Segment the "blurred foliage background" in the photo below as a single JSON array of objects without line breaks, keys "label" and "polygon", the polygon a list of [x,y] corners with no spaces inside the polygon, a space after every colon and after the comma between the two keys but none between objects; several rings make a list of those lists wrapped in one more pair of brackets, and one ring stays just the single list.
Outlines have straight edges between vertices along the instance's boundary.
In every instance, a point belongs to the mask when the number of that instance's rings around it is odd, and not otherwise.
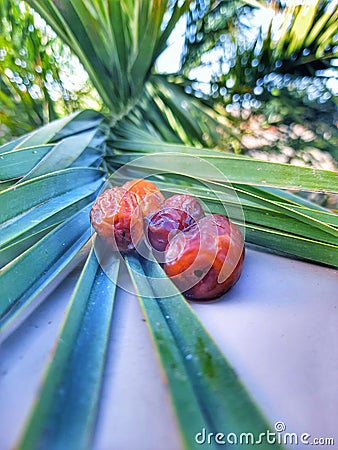
[{"label": "blurred foliage background", "polygon": [[96,109],[101,109],[101,102],[90,82],[87,74],[84,70],[78,59],[38,14],[24,2],[17,0],[1,0],[0,5],[1,18],[0,23],[0,144],[37,128],[55,119],[79,109],[92,107]]},{"label": "blurred foliage background", "polygon": [[275,158],[283,162],[333,165],[333,161],[314,149],[322,150],[337,158],[337,109],[338,77],[337,69],[338,21],[337,2],[329,1],[300,2],[256,1],[246,5],[236,0],[228,1],[201,1],[196,2],[188,17],[184,51],[180,73],[186,90],[211,100],[227,112],[240,119],[239,127],[246,138],[242,139],[239,151],[264,157],[263,152],[273,153]]},{"label": "blurred foliage background", "polygon": [[[196,0],[191,3],[190,10],[184,21],[184,43],[182,50],[180,68],[165,76],[187,93],[200,99],[222,117],[227,126],[222,129],[223,137],[218,146],[225,149],[247,154],[260,158],[301,165],[335,169],[338,154],[337,107],[338,77],[337,73],[338,23],[337,2],[329,0],[319,0],[308,2],[251,0],[244,2],[237,0]],[[24,2],[17,0],[1,0],[0,71],[0,144],[57,118],[81,108],[102,109],[102,102],[77,58],[37,13]]]}]

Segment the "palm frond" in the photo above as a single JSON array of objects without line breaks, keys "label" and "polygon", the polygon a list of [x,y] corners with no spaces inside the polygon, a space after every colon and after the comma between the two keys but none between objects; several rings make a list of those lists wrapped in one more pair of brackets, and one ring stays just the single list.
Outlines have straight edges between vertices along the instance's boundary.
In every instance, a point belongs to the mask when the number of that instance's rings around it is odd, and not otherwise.
[{"label": "palm frond", "polygon": [[169,5],[169,1],[151,1],[145,0],[134,2],[123,0],[118,2],[111,0],[107,2],[84,2],[80,3],[73,0],[67,0],[59,4],[50,0],[42,3],[34,0],[28,2],[48,21],[55,31],[73,50],[79,58],[104,102],[111,112],[114,120],[128,113],[139,99],[143,91],[145,82],[158,55],[163,49],[167,37],[171,32],[180,16],[187,10],[189,2],[185,0],[181,7],[177,1],[169,11],[174,19],[166,23],[165,29],[161,31],[161,25]]},{"label": "palm frond", "polygon": [[[122,135],[118,138],[114,136],[110,144],[116,153],[106,158],[111,171],[127,163],[130,176],[161,174],[156,181],[166,193],[192,193],[206,203],[212,212],[222,213],[225,205],[232,208],[241,205],[244,213],[247,242],[277,253],[296,257],[335,266],[338,262],[335,255],[338,238],[336,216],[333,212],[326,210],[318,212],[317,206],[307,202],[302,203],[295,195],[288,199],[280,188],[287,189],[323,191],[324,185],[329,192],[338,192],[336,172],[327,171],[257,160],[239,155],[229,154],[219,151],[162,142],[158,137],[148,135],[147,139],[134,138],[125,131],[129,127],[124,123]],[[227,195],[229,184],[236,193],[237,197]],[[201,160],[211,163],[210,167],[200,163]],[[201,186],[200,181],[204,182],[207,186]],[[268,186],[275,188],[271,193]]]},{"label": "palm frond", "polygon": [[[104,153],[102,133],[97,129],[103,117],[92,111],[85,111],[52,123],[2,148],[2,179],[6,186],[0,193],[1,208],[0,227],[1,244],[0,251],[0,261],[1,265],[0,282],[3,295],[0,302],[0,325],[1,331],[5,336],[25,311],[30,311],[38,304],[37,299],[42,290],[52,283],[72,261],[90,237],[89,213],[91,205],[103,184],[106,172],[98,167]],[[95,153],[92,152],[91,142],[95,144]],[[13,282],[19,273],[25,274]]]},{"label": "palm frond", "polygon": [[[17,449],[25,450],[41,448],[57,449],[64,448],[76,450],[90,448],[95,428],[97,412],[103,377],[104,366],[114,301],[119,264],[119,260],[115,261],[114,266],[109,278],[105,274],[100,267],[92,249],[71,298],[52,361],[48,367],[39,396],[39,400],[32,411]],[[99,295],[101,301],[96,301]]]},{"label": "palm frond", "polygon": [[[87,107],[89,95],[94,105],[93,88],[81,66],[66,44],[62,42],[42,19],[38,20],[37,15],[26,3],[18,0],[8,0],[1,2],[0,17],[0,46],[1,50],[0,63],[0,103],[1,107],[0,118],[1,133],[0,143],[7,141],[13,137],[21,135],[73,111]],[[79,80],[74,84],[73,77],[76,72]],[[100,107],[99,100],[96,107]]]},{"label": "palm frond", "polygon": [[[247,392],[230,365],[201,324],[183,297],[167,277],[158,264],[149,260],[140,260],[132,256],[126,258],[126,263],[149,328],[155,346],[166,375],[173,405],[180,427],[185,448],[193,448],[195,444],[191,444],[191,437],[200,429],[205,428],[208,433],[221,429],[227,429],[239,435],[249,429],[256,436],[269,429],[269,425]],[[235,403],[242,405],[238,411],[232,407]],[[163,298],[163,291],[168,295]]]},{"label": "palm frond", "polygon": [[[316,69],[325,69],[331,66],[336,55],[335,41],[337,14],[336,4],[333,0],[315,1],[310,4],[293,1],[284,4],[280,2],[258,2],[254,4],[244,1],[225,1],[205,3],[197,1],[190,16],[190,22],[186,39],[186,57],[183,62],[182,70],[187,76],[191,68],[198,67],[202,62],[199,58],[208,51],[216,49],[221,53],[229,52],[229,47],[224,43],[230,42],[239,47],[235,54],[231,54],[231,58],[235,58],[233,69],[228,73],[233,75],[242,60],[242,69],[248,68],[256,79],[274,71],[278,62],[278,73],[284,73],[313,76]],[[245,30],[248,26],[248,21],[254,10],[261,10],[265,12],[264,30],[259,28],[255,39],[248,40],[245,36]],[[247,3],[251,8],[243,6]],[[219,62],[227,62],[227,58]],[[251,64],[254,58],[256,63]]]}]

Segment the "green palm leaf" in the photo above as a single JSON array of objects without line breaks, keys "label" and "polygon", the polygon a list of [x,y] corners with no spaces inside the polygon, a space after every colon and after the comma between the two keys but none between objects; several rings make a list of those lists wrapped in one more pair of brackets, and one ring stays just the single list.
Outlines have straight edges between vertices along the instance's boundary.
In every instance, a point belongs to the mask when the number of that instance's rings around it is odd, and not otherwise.
[{"label": "green palm leaf", "polygon": [[[321,169],[313,169],[306,167],[301,167],[278,163],[264,161],[213,152],[206,153],[202,150],[198,149],[185,148],[182,146],[177,146],[158,143],[152,147],[160,150],[164,148],[171,151],[167,153],[158,154],[158,159],[152,167],[147,167],[147,161],[135,163],[135,166],[162,171],[165,172],[169,164],[169,160],[176,158],[181,162],[177,164],[177,173],[185,174],[189,169],[184,164],[185,158],[180,155],[195,156],[212,163],[215,166],[228,178],[231,183],[247,185],[279,187],[278,188],[317,191],[336,192],[337,177],[335,172]],[[122,143],[118,141],[115,146],[120,149],[135,148],[142,149],[150,147],[148,143],[144,144],[141,142],[124,142]],[[128,163],[134,165],[132,161],[138,156],[125,154],[114,156],[113,162],[119,164],[124,164]],[[205,178],[210,179],[210,174],[201,172],[198,165],[191,169],[191,175],[198,179]],[[214,179],[214,181],[221,181],[221,175],[219,179]]]},{"label": "green palm leaf", "polygon": [[114,115],[114,120],[130,111],[142,94],[146,80],[157,56],[163,48],[166,38],[170,34],[178,20],[187,9],[189,2],[185,1],[181,7],[176,1],[171,12],[173,19],[167,23],[165,29],[161,31],[161,26],[169,1],[150,2],[146,0],[134,2],[123,0],[118,2],[111,0],[104,3],[97,1],[91,3],[72,0],[67,0],[61,4],[48,0],[42,3],[35,0],[28,1],[51,25],[57,34],[70,46],[80,59],[105,104]]},{"label": "green palm leaf", "polygon": [[[30,312],[39,304],[39,296],[46,287],[54,285],[56,279],[61,280],[65,269],[69,266],[90,237],[89,218],[90,207],[104,181],[105,172],[95,167],[95,160],[101,163],[103,154],[102,145],[104,140],[98,127],[103,117],[92,111],[84,111],[54,122],[14,142],[12,146],[4,145],[2,172],[2,179],[11,184],[0,192],[1,209],[0,216],[0,236],[1,240],[0,253],[0,283],[3,294],[0,303],[0,330],[4,337]],[[22,271],[25,275],[20,277],[18,282],[13,281]],[[96,146],[93,154],[91,144]]]},{"label": "green palm leaf", "polygon": [[64,448],[78,450],[89,448],[92,442],[101,388],[115,293],[115,285],[120,261],[115,261],[113,270],[108,278],[99,266],[92,249],[73,293],[59,338],[59,344],[55,350],[53,359],[47,369],[43,386],[39,395],[39,400],[33,409],[25,431],[17,448],[24,450],[32,449],[60,449]]},{"label": "green palm leaf", "polygon": [[13,327],[13,323],[19,314],[24,314],[27,307],[32,311],[32,304],[42,290],[51,283],[62,270],[71,262],[88,240],[90,236],[89,224],[88,217],[90,208],[86,207],[58,226],[2,269],[0,280],[0,286],[2,294],[0,305],[0,331],[6,333],[7,327]]},{"label": "green palm leaf", "polygon": [[76,85],[72,83],[72,77],[78,72],[79,64],[63,41],[50,31],[48,24],[41,20],[37,20],[36,14],[28,4],[19,0],[2,0],[0,7],[0,46],[1,50],[0,65],[0,118],[1,128],[0,143],[5,142],[12,137],[26,133],[61,116],[77,110],[88,103],[88,96],[93,89],[84,75]]},{"label": "green palm leaf", "polygon": [[[167,378],[173,404],[180,426],[183,440],[186,448],[200,448],[193,440],[197,430],[205,428],[207,433],[215,433],[222,429],[234,432],[238,437],[249,429],[256,438],[269,429],[269,426],[229,364],[205,330],[183,297],[166,276],[158,264],[148,260],[139,260],[134,257],[127,257],[126,262],[153,340]],[[276,448],[282,448],[276,443]],[[164,299],[163,292],[167,295]]]},{"label": "green palm leaf", "polygon": [[[294,195],[290,201],[286,201],[283,191],[275,189],[279,187],[293,189],[322,190],[325,184],[327,191],[337,192],[337,174],[333,172],[261,161],[245,157],[212,150],[167,143],[149,135],[147,139],[113,139],[111,144],[116,152],[115,156],[109,156],[107,160],[113,169],[128,162],[129,171],[133,169],[135,176],[147,176],[155,171],[162,174],[158,181],[160,187],[170,192],[190,192],[207,202],[211,212],[223,213],[224,209],[219,202],[219,198],[228,206],[236,207],[236,200],[226,194],[228,185],[224,181],[224,176],[231,184],[242,203],[246,225],[248,242],[277,252],[334,266],[337,264],[336,250],[338,242],[337,217],[334,213],[328,211],[321,214],[317,213],[315,207],[308,202],[303,205]],[[204,188],[193,180],[203,180],[208,183],[208,189]],[[210,166],[200,165],[198,157],[213,164]],[[152,154],[152,159],[138,157]],[[274,186],[274,193],[264,186]],[[123,136],[128,136],[124,127]],[[191,156],[198,158],[192,161]],[[218,170],[215,176],[215,166]]]}]

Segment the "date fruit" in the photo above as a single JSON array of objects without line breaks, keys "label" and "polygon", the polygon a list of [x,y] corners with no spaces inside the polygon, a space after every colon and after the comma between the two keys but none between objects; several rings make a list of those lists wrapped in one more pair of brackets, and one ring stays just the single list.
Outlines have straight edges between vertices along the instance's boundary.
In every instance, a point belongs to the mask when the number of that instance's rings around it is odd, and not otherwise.
[{"label": "date fruit", "polygon": [[167,199],[164,203],[162,209],[147,218],[146,223],[146,232],[150,243],[153,248],[158,251],[163,252],[174,234],[189,227],[202,217],[205,215],[199,202],[194,198],[185,194],[183,195],[175,195]]},{"label": "date fruit", "polygon": [[163,195],[157,187],[151,182],[147,180],[143,179],[135,179],[127,182],[123,185],[123,188],[130,192],[134,193],[136,196],[144,217],[158,210],[161,206],[165,199]]},{"label": "date fruit", "polygon": [[198,200],[191,196],[187,194],[177,194],[170,197],[165,201],[164,206],[168,208],[173,208],[184,211],[196,221],[197,221],[204,216],[204,212],[201,205]]},{"label": "date fruit", "polygon": [[114,250],[119,250],[122,252],[128,252],[132,251],[140,240],[143,232],[142,222],[143,218],[139,206],[137,196],[132,192],[120,187],[114,187],[102,193],[96,200],[92,207],[90,217],[92,225],[99,236],[104,240],[106,244]]},{"label": "date fruit", "polygon": [[183,293],[187,299],[204,301],[218,298],[231,288],[240,277],[244,258],[244,240],[240,230],[227,217],[215,214],[204,217],[186,230],[175,235],[170,241],[166,249],[164,268],[166,273]]}]

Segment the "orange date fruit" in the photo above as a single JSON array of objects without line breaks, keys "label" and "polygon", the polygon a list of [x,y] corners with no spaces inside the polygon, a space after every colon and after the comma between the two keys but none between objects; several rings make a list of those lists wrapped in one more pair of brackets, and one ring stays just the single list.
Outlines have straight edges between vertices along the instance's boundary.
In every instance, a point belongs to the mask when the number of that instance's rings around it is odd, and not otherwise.
[{"label": "orange date fruit", "polygon": [[187,299],[203,301],[218,298],[230,289],[237,281],[241,274],[244,257],[244,240],[241,232],[237,226],[231,222],[227,217],[216,214],[211,214],[201,219],[186,230],[175,235],[170,241],[166,249],[164,268],[167,274],[181,291]]},{"label": "orange date fruit", "polygon": [[134,193],[140,206],[142,213],[144,217],[158,210],[161,206],[165,199],[163,195],[157,187],[151,182],[147,180],[143,179],[136,179],[126,182],[123,186],[123,188],[130,192]]},{"label": "orange date fruit", "polygon": [[123,188],[117,186],[103,192],[96,200],[91,208],[90,219],[93,227],[97,233],[112,250],[119,250],[124,253],[132,251],[141,239],[143,230],[142,221],[142,216],[137,197],[134,193]]}]

